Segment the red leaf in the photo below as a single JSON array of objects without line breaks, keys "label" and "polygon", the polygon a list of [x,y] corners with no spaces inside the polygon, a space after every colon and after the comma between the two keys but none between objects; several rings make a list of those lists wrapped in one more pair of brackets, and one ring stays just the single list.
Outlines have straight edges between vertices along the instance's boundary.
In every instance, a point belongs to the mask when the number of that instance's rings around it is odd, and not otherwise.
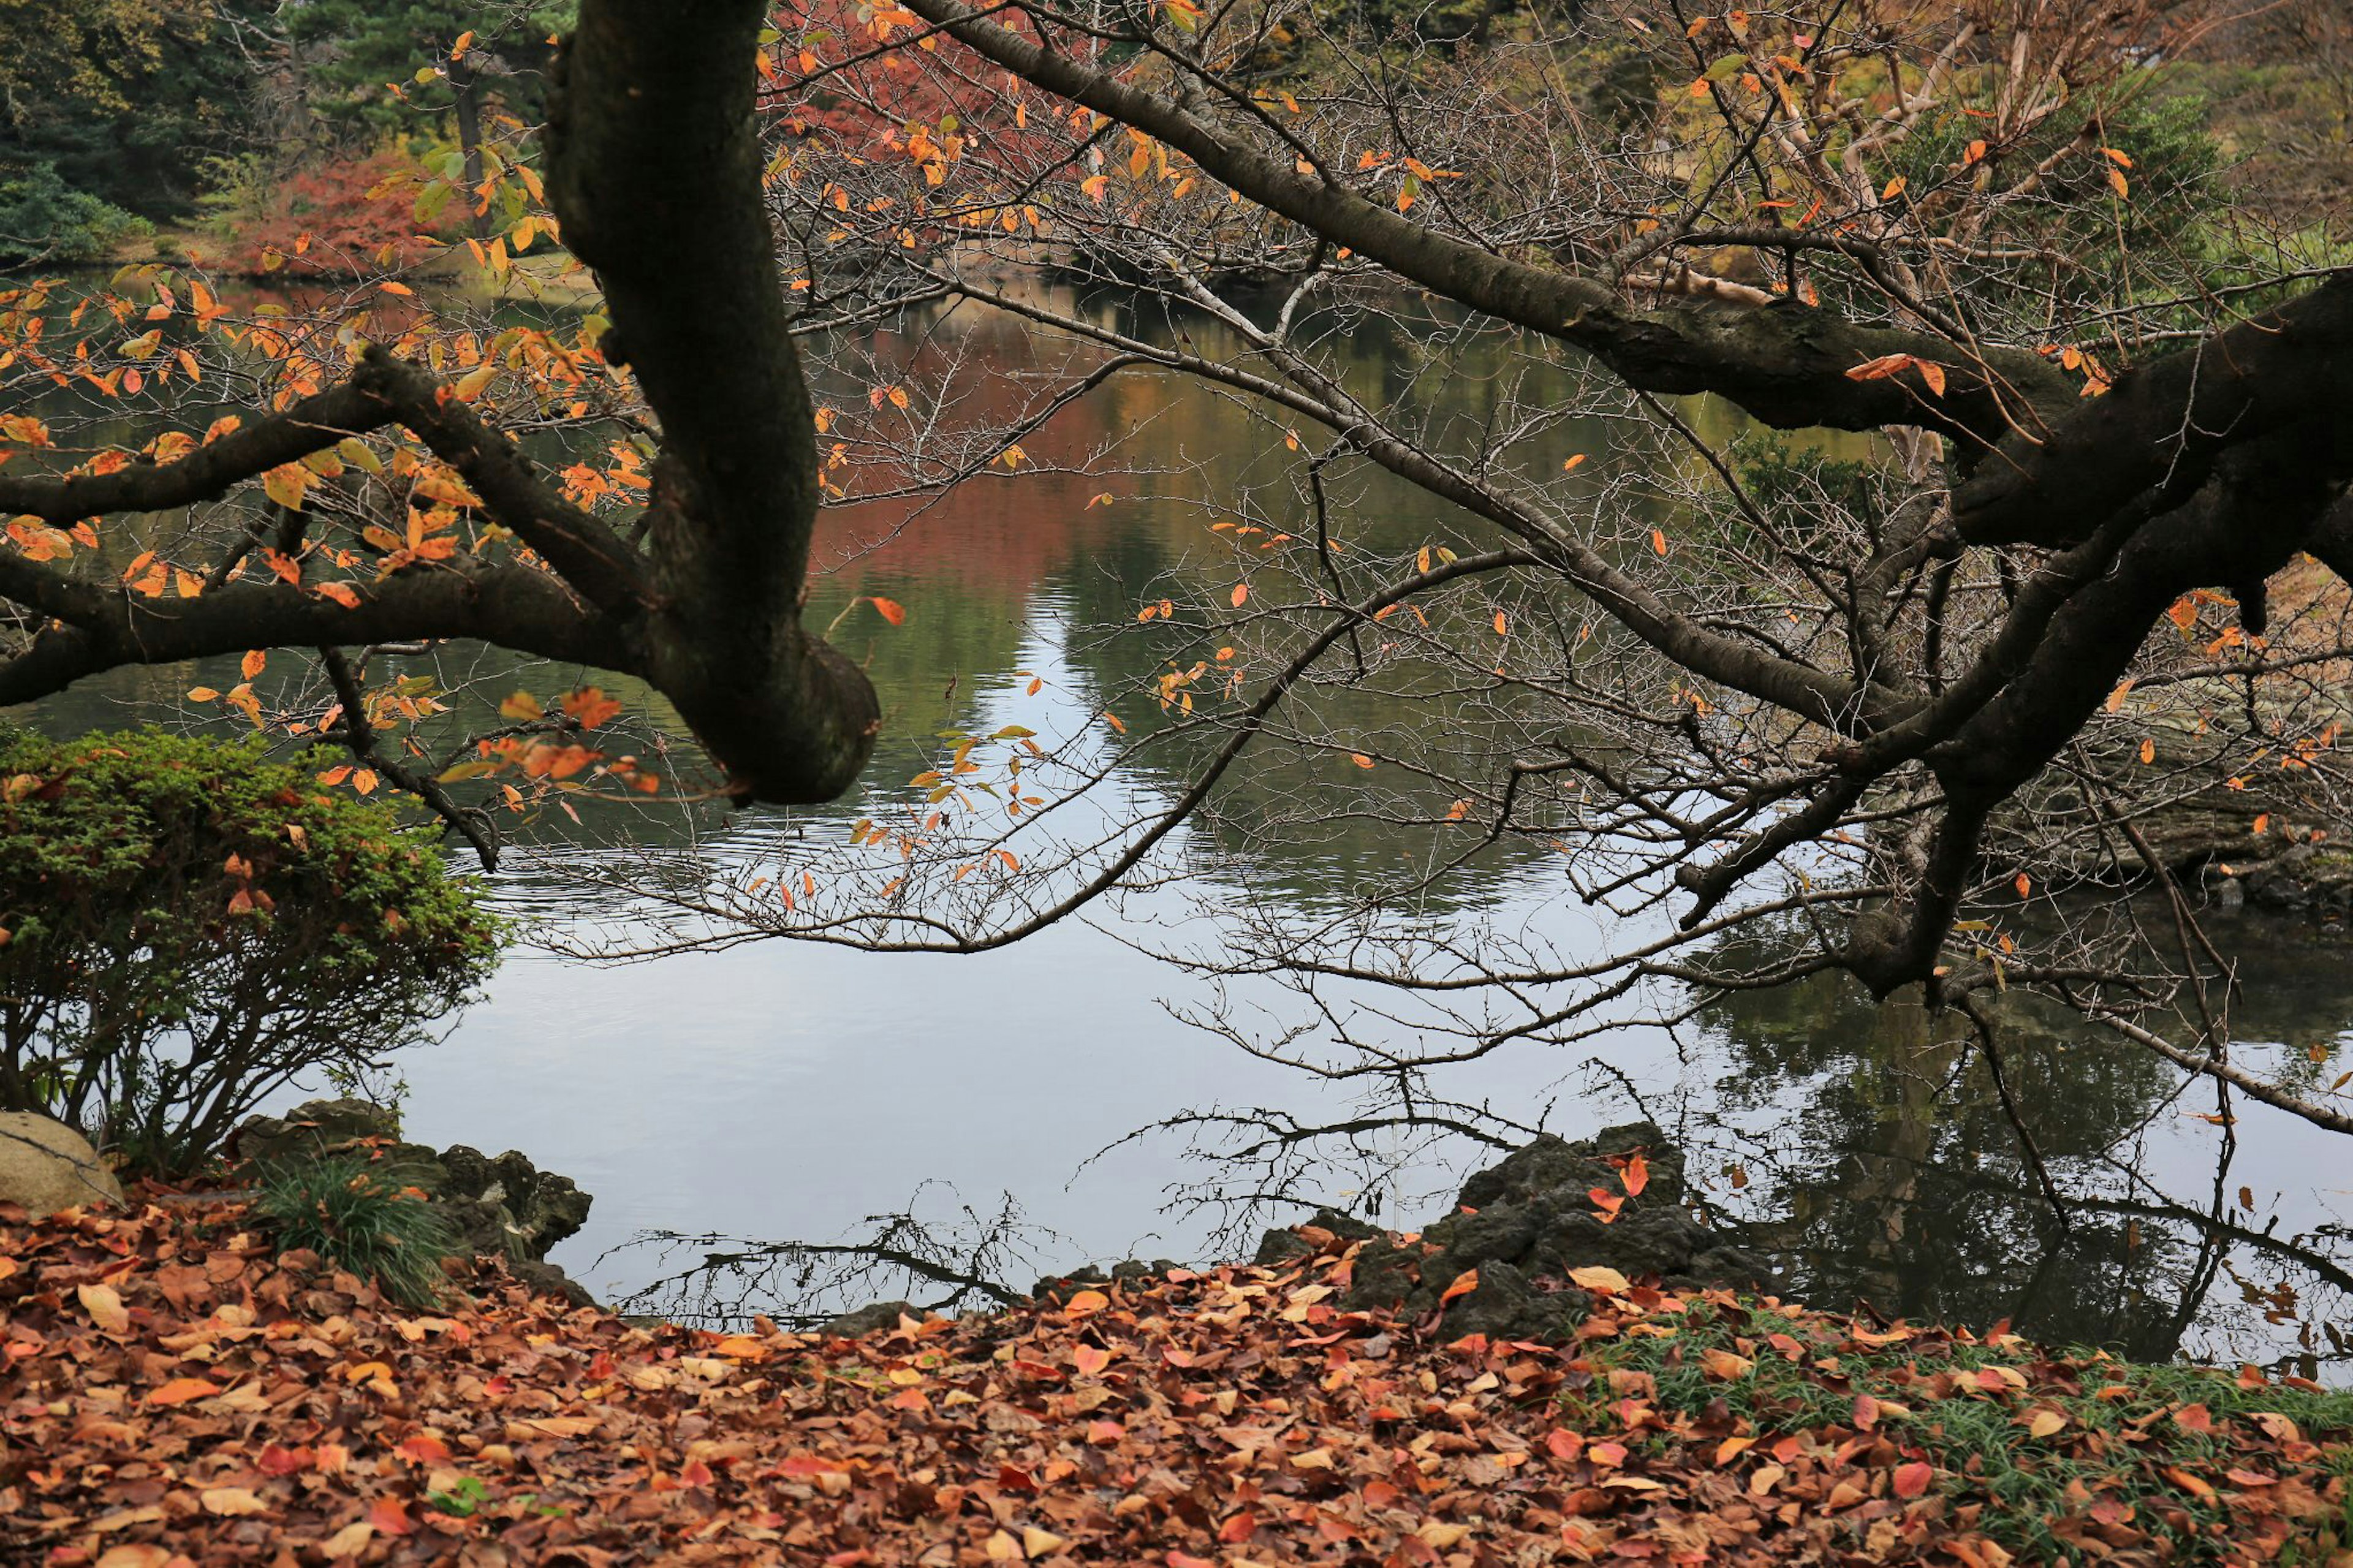
[{"label": "red leaf", "polygon": [[1457,1298],[1470,1293],[1477,1289],[1479,1281],[1478,1269],[1473,1268],[1460,1274],[1447,1286],[1440,1298],[1441,1305]]},{"label": "red leaf", "polygon": [[895,626],[902,625],[906,617],[906,612],[903,606],[891,599],[877,595],[869,595],[869,601],[879,614],[890,624]]},{"label": "red leaf", "polygon": [[265,1445],[257,1461],[257,1466],[266,1475],[280,1478],[299,1472],[310,1467],[315,1456],[310,1447],[290,1449],[276,1444]]},{"label": "red leaf", "polygon": [[1915,1461],[1896,1468],[1893,1479],[1893,1489],[1895,1496],[1902,1499],[1915,1499],[1925,1494],[1933,1478],[1933,1467],[1924,1462]]},{"label": "red leaf", "polygon": [[1645,1190],[1648,1179],[1648,1163],[1641,1153],[1637,1152],[1629,1157],[1621,1175],[1621,1183],[1628,1196],[1638,1196]]},{"label": "red leaf", "polygon": [[404,1538],[415,1532],[415,1524],[408,1517],[401,1501],[393,1497],[380,1497],[370,1506],[365,1521],[381,1534]]}]

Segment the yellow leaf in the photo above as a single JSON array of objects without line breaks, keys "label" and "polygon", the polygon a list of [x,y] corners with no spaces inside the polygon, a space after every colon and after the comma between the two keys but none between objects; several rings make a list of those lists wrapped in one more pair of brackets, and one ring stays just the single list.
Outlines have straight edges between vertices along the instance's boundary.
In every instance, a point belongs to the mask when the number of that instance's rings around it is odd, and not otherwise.
[{"label": "yellow leaf", "polygon": [[455,395],[461,401],[470,403],[475,401],[494,377],[499,367],[495,362],[486,362],[459,380],[455,386]]},{"label": "yellow leaf", "polygon": [[1707,1376],[1729,1381],[1742,1377],[1753,1371],[1754,1363],[1751,1359],[1719,1348],[1710,1347],[1703,1350],[1701,1357],[1704,1369]]},{"label": "yellow leaf", "polygon": [[243,657],[240,666],[241,674],[245,679],[251,680],[262,673],[268,657],[262,649],[248,650]]},{"label": "yellow leaf", "polygon": [[221,694],[217,689],[201,685],[189,689],[186,694],[188,700],[197,702],[206,702],[216,700]]},{"label": "yellow leaf", "polygon": [[112,1287],[100,1283],[77,1286],[77,1295],[79,1302],[93,1322],[102,1332],[120,1334],[129,1330],[129,1319],[119,1294]]},{"label": "yellow leaf", "polygon": [[269,1512],[271,1507],[249,1489],[232,1487],[205,1489],[200,1494],[201,1504],[207,1513],[228,1517]]},{"label": "yellow leaf", "polygon": [[323,1542],[321,1550],[330,1561],[356,1557],[365,1549],[375,1534],[375,1527],[364,1520],[347,1525]]},{"label": "yellow leaf", "polygon": [[1588,1290],[1602,1294],[1622,1294],[1631,1289],[1630,1280],[1617,1269],[1605,1266],[1592,1266],[1568,1270],[1568,1277],[1571,1282]]},{"label": "yellow leaf", "polygon": [[2046,1407],[2036,1410],[2029,1419],[2028,1429],[2030,1436],[2036,1438],[2049,1437],[2069,1425],[2069,1416],[2055,1409]]},{"label": "yellow leaf", "polygon": [[517,690],[501,701],[499,710],[501,716],[512,720],[527,721],[543,718],[543,706],[538,699],[525,691]]},{"label": "yellow leaf", "polygon": [[264,477],[264,490],[269,499],[290,510],[302,510],[304,493],[313,476],[298,462],[270,469]]},{"label": "yellow leaf", "polygon": [[2118,711],[2135,683],[2134,679],[2128,677],[2118,683],[2106,699],[2104,705],[2105,711],[2112,714]]}]

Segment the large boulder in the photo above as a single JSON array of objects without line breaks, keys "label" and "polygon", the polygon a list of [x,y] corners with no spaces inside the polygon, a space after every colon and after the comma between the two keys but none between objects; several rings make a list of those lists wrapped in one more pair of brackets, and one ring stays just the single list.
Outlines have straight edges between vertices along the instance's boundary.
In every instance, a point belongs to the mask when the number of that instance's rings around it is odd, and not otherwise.
[{"label": "large boulder", "polygon": [[[1640,1122],[1609,1129],[1580,1143],[1545,1134],[1466,1182],[1453,1212],[1427,1226],[1417,1243],[1404,1244],[1345,1215],[1319,1214],[1311,1226],[1360,1243],[1344,1304],[1350,1309],[1388,1308],[1416,1315],[1445,1308],[1449,1331],[1528,1340],[1562,1339],[1585,1319],[1591,1297],[1567,1280],[1572,1269],[1599,1266],[1677,1289],[1716,1285],[1771,1291],[1779,1285],[1769,1261],[1703,1222],[1691,1210],[1683,1157],[1653,1124]],[[1295,1232],[1270,1232],[1258,1255],[1266,1263],[1311,1250],[1314,1243]],[[1639,1152],[1647,1167],[1647,1182],[1638,1196],[1624,1194],[1625,1161]],[[1476,1288],[1447,1303],[1441,1299],[1449,1285],[1475,1268]],[[1624,1199],[1612,1218],[1595,1202],[1595,1192]]]},{"label": "large boulder", "polygon": [[397,1111],[355,1099],[311,1100],[279,1117],[256,1116],[239,1127],[232,1147],[237,1157],[253,1167],[369,1149],[399,1169],[402,1179],[441,1205],[472,1253],[506,1258],[519,1277],[540,1288],[585,1304],[586,1294],[545,1260],[550,1249],[583,1228],[594,1199],[565,1176],[540,1171],[524,1154],[511,1150],[493,1158],[462,1143],[440,1151],[402,1140]]},{"label": "large boulder", "polygon": [[95,1149],[79,1131],[49,1118],[28,1112],[0,1112],[0,1203],[21,1205],[35,1220],[63,1208],[102,1203],[121,1204],[124,1195],[119,1182],[100,1163]]}]

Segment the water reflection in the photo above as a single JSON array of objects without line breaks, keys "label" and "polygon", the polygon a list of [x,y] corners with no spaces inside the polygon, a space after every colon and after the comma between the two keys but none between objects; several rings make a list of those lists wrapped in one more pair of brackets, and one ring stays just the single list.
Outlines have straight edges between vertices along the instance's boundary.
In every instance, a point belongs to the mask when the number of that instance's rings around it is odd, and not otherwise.
[{"label": "water reflection", "polygon": [[[735,1283],[672,1304],[715,1312],[827,1309],[868,1288],[914,1294],[855,1269],[879,1215],[884,1250],[948,1258],[952,1273],[1012,1286],[1037,1267],[1230,1245],[1250,1220],[1294,1217],[1313,1202],[1412,1223],[1494,1149],[1422,1116],[1419,1124],[1278,1069],[1185,1026],[1159,1005],[1202,1004],[1206,982],[1155,963],[1134,942],[1165,943],[1191,906],[1147,898],[976,960],[910,959],[774,944],[590,971],[530,957],[511,964],[445,1046],[408,1066],[411,1134],[522,1149],[599,1198],[590,1228],[565,1257],[595,1289],[683,1289],[700,1250],[734,1256]],[[2343,1316],[2347,1228],[2342,1156],[2325,1134],[2261,1109],[2183,1099],[2178,1073],[2055,1016],[2019,1003],[2001,1011],[2009,1110],[1963,1019],[1877,1006],[1828,978],[1772,993],[1740,993],[1704,1012],[1693,1028],[1626,1027],[1606,1037],[1609,1071],[1588,1081],[1556,1052],[1496,1058],[1461,1072],[1457,1121],[1579,1134],[1620,1117],[1636,1098],[1699,1149],[1715,1202],[1789,1257],[1812,1298],[2115,1345],[2265,1358],[2342,1350],[2326,1319]],[[1137,626],[1137,605],[1162,592],[1222,595],[1261,540],[1313,527],[1282,426],[1198,384],[1122,377],[1064,411],[1028,443],[1037,472],[995,474],[934,504],[875,500],[831,508],[817,551],[810,616],[864,661],[882,696],[887,729],[861,789],[821,810],[730,816],[712,805],[581,801],[509,820],[510,835],[530,849],[499,874],[509,906],[575,940],[584,930],[627,930],[636,904],[593,876],[627,859],[639,885],[694,888],[714,861],[772,872],[809,841],[837,839],[929,764],[941,731],[986,731],[1012,722],[1058,736],[1099,730],[1107,709],[1145,736],[1172,722],[1145,694],[1170,663],[1198,652],[1182,626]],[[1447,803],[1407,784],[1380,816],[1338,809],[1356,782],[1273,752],[1235,778],[1185,846],[1230,912],[1253,900],[1295,911],[1338,901],[1409,847],[1396,822]],[[1504,397],[1577,407],[1573,366],[1507,354],[1500,338],[1430,321],[1417,335],[1385,323],[1347,344],[1349,376],[1431,418],[1476,431]],[[2336,950],[2298,950],[2250,919],[2242,928],[2238,1032],[2290,1068],[2331,1079],[2353,1018]],[[598,683],[631,715],[624,746],[651,751],[671,721],[640,684],[593,670],[553,670],[494,649],[451,644],[397,668],[432,675],[450,710],[419,732],[434,756],[495,727],[507,694]],[[987,363],[960,392],[976,417],[1003,420],[1037,395],[1019,374],[1053,359],[1018,322],[969,309],[931,312],[859,349],[894,375]],[[1529,715],[1492,704],[1472,727],[1410,688],[1330,694],[1316,717],[1385,736],[1391,754],[1509,747]],[[1439,930],[1474,915],[1524,923],[1533,940],[1583,952],[1594,940],[1581,912],[1554,910],[1525,838],[1415,914]],[[234,683],[222,668],[119,670],[41,705],[37,722],[71,733],[142,719],[244,728],[234,716],[189,716],[190,686]],[[1468,531],[1425,494],[1377,472],[1350,472],[1327,498],[1341,544],[1366,553],[1407,554]],[[1319,1155],[1263,1173],[1216,1157],[1232,1108],[1269,1107],[1268,1125],[1372,1129],[1315,1144]],[[1212,324],[1113,296],[1060,300],[1137,336],[1230,347]],[[332,700],[299,658],[275,655],[256,689],[266,710],[314,717]],[[1166,794],[1187,778],[1214,733],[1147,752],[1115,807]],[[1564,413],[1539,460],[1645,438],[1600,418]],[[1185,1108],[1228,1110],[1087,1165],[1094,1152]],[[1280,994],[1259,997],[1268,1030],[1314,1025]],[[610,1250],[646,1230],[681,1237],[685,1252]],[[856,602],[880,594],[907,605],[903,626],[884,626]],[[1213,1215],[1183,1205],[1220,1180],[1242,1205]],[[765,1251],[726,1237],[798,1237],[836,1250]],[[2039,1191],[2029,1143],[2066,1200],[2064,1223]],[[862,405],[865,387],[844,369],[821,395]]]},{"label": "water reflection", "polygon": [[[1806,1296],[1822,1303],[1864,1302],[1882,1314],[1988,1325],[2006,1320],[2036,1338],[2106,1346],[2146,1360],[2221,1352],[2274,1359],[2309,1376],[2345,1359],[2344,1321],[2353,1278],[2328,1170],[2286,1163],[2304,1187],[2275,1185],[2283,1162],[2248,1145],[2284,1120],[2212,1095],[2133,1046],[2099,1036],[2046,1002],[2014,996],[1998,1011],[1999,1078],[1968,1018],[1930,1013],[1905,995],[1877,1005],[1843,977],[1823,976],[1776,991],[1735,994],[1706,1012],[1720,1069],[1689,1113],[1721,1152],[1717,1195],[1753,1218],[1758,1241],[1786,1255]],[[2217,933],[2239,949],[2239,976],[2252,1003],[2233,1020],[2242,1037],[2337,1040],[2353,1021],[2353,976],[2307,962],[2316,944],[2291,930],[2250,921]]]}]

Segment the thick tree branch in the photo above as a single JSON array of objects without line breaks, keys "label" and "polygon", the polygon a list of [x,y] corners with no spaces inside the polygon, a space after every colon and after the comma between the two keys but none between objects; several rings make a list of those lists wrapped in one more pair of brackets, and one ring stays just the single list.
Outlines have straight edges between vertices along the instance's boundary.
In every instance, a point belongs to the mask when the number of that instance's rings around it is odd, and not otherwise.
[{"label": "thick tree branch", "polygon": [[645,669],[727,770],[739,796],[781,802],[828,800],[853,784],[871,749],[881,710],[865,675],[801,626],[799,607],[818,503],[816,435],[762,194],[764,154],[754,110],[759,33],[766,16],[760,0],[726,0],[697,7],[690,18],[661,0],[588,0],[562,56],[548,133],[549,196],[574,251],[598,272],[615,325],[604,342],[608,359],[631,365],[661,425],[663,445],[647,521],[657,605],[643,642]]},{"label": "thick tree branch", "polygon": [[[407,571],[371,585],[353,585],[358,605],[352,609],[314,592],[275,581],[231,584],[195,599],[144,598],[126,588],[101,588],[47,574],[72,589],[72,624],[45,629],[24,653],[0,665],[0,706],[51,694],[84,675],[123,665],[168,663],[268,647],[366,644],[416,637],[473,637],[565,662],[628,668],[628,643],[615,621],[582,610],[559,580],[535,568],[511,565]],[[18,593],[26,563],[0,552],[0,595],[44,608],[35,592]]]},{"label": "thick tree branch", "polygon": [[[1242,195],[1420,284],[1486,313],[1587,349],[1635,387],[1664,395],[1714,392],[1776,427],[1927,426],[1988,444],[2034,420],[2035,405],[2063,407],[2073,394],[2051,364],[2028,351],[1989,350],[1980,354],[1944,339],[1894,329],[1861,326],[1793,303],[1764,308],[1633,310],[1602,282],[1514,261],[1419,224],[1314,174],[1299,173],[1293,159],[1250,147],[1164,97],[985,20],[957,0],[910,0],[910,10],[1018,76],[1163,142]],[[1853,381],[1845,373],[1868,360],[1901,353],[1949,364],[1946,396],[1928,398],[1914,376]]]},{"label": "thick tree branch", "polygon": [[2047,432],[2010,436],[1954,492],[1955,521],[1963,537],[1973,542],[2073,543],[2145,491],[2155,491],[2155,512],[2194,495],[2230,448],[2292,426],[2308,426],[2309,456],[2331,454],[2336,478],[2353,473],[2353,268],[2286,304],[2136,370]]}]

